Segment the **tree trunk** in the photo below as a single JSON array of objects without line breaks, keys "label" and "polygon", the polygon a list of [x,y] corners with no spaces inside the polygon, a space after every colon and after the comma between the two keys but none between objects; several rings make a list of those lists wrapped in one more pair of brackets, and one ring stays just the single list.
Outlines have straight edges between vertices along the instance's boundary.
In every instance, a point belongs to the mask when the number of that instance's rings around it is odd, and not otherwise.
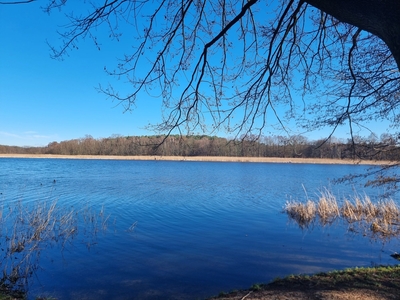
[{"label": "tree trunk", "polygon": [[305,0],[305,2],[317,8],[343,22],[350,24],[377,36],[385,42],[392,54],[397,64],[398,69],[400,70],[400,0]]}]

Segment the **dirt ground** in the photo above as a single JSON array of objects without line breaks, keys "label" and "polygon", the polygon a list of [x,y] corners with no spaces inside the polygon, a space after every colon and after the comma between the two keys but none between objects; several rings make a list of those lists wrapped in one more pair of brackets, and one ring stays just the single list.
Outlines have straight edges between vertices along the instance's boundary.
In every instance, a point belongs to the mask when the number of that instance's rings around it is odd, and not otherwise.
[{"label": "dirt ground", "polygon": [[329,300],[352,300],[356,299],[365,300],[373,300],[400,299],[400,290],[397,294],[385,294],[380,292],[367,289],[357,289],[333,290],[320,290],[310,289],[302,291],[280,290],[254,291],[240,292],[229,294],[230,296],[215,298],[221,300],[228,300],[244,299],[249,300],[256,299],[293,300],[304,300],[308,299]]}]

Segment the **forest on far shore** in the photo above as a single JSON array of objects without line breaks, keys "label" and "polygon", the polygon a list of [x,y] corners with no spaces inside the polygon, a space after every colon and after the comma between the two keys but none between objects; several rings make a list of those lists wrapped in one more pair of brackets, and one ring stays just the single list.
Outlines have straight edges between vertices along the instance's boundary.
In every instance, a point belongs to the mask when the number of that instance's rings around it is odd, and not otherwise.
[{"label": "forest on far shore", "polygon": [[182,136],[178,135],[130,136],[113,135],[107,138],[96,139],[89,135],[82,138],[51,143],[43,147],[24,147],[0,145],[0,154],[46,154],[69,155],[115,155],[128,156],[143,155],[180,156],[216,156],[249,157],[314,158],[339,159],[399,160],[400,160],[400,153],[398,145],[398,137],[383,133],[379,138],[372,134],[367,138],[357,136],[346,140],[333,137],[326,140],[319,140],[311,141],[304,137],[299,135],[289,137],[281,136],[266,136],[259,138],[245,138],[239,141],[213,136],[200,135]]}]

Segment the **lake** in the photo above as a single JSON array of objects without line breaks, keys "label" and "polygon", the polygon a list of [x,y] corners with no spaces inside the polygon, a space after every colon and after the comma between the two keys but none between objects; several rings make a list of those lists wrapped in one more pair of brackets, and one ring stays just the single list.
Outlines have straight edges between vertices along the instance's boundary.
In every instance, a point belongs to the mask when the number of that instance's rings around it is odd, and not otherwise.
[{"label": "lake", "polygon": [[90,210],[107,216],[107,228],[102,228],[93,236],[87,236],[84,229],[80,229],[75,237],[62,247],[54,244],[41,250],[38,268],[30,278],[28,295],[32,300],[36,296],[50,296],[60,299],[199,299],[236,289],[248,288],[255,283],[265,282],[294,273],[311,273],[349,267],[397,263],[389,254],[400,250],[398,239],[383,243],[347,231],[347,227],[337,224],[322,228],[317,226],[302,230],[282,212],[285,202],[292,199],[304,201],[307,195],[315,199],[321,189],[327,187],[338,197],[354,195],[354,190],[375,197],[381,190],[365,190],[360,186],[332,185],[331,180],[351,173],[364,172],[369,166],[214,162],[89,160],[69,159],[27,159],[1,158],[0,163],[0,190],[3,206],[18,201],[26,208],[41,199],[57,200],[57,205],[79,211]]}]

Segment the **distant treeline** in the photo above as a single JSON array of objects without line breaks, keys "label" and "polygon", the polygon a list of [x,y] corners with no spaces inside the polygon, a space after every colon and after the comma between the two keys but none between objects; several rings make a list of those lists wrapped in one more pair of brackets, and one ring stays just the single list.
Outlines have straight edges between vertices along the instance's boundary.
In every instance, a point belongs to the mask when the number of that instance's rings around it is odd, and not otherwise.
[{"label": "distant treeline", "polygon": [[248,138],[238,141],[213,136],[197,135],[186,136],[172,135],[167,137],[162,135],[152,136],[126,136],[114,135],[108,138],[94,139],[90,134],[83,138],[51,143],[44,147],[32,147],[0,146],[0,154],[47,154],[70,155],[151,155],[174,156],[218,156],[251,157],[318,158],[341,159],[355,158],[381,160],[400,160],[400,152],[396,137],[384,133],[379,139],[372,135],[368,138],[357,137],[347,140],[332,138],[325,140],[311,141],[304,137],[299,135],[289,137],[281,136],[267,136],[256,139]]}]

